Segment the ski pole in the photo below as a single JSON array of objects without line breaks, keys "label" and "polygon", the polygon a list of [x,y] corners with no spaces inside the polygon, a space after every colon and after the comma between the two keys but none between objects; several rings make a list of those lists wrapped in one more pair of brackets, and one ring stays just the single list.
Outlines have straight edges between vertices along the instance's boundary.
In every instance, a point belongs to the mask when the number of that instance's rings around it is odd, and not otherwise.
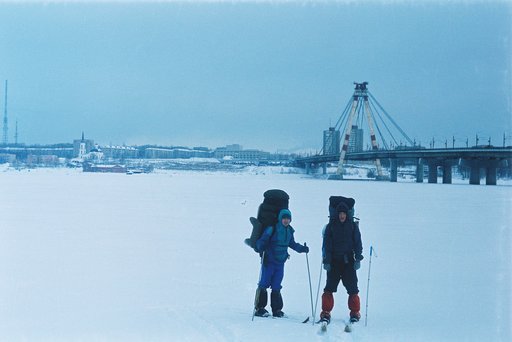
[{"label": "ski pole", "polygon": [[365,322],[365,328],[367,325],[368,305],[369,288],[370,284],[370,280],[371,264],[372,257],[373,251],[373,246],[370,246],[370,256],[368,274],[367,288],[366,299],[366,303]]},{"label": "ski pole", "polygon": [[261,263],[260,270],[258,280],[258,284],[255,295],[254,306],[251,322],[252,320],[253,322],[257,308],[258,303],[261,290],[259,286],[259,283],[261,280],[263,266],[263,262],[265,254],[265,252],[264,250],[260,259],[260,265]]},{"label": "ski pole", "polygon": [[[314,323],[314,314],[313,305],[312,288],[311,279],[309,263],[308,257],[308,253],[306,253],[307,268],[308,272],[309,286],[311,303],[312,319]],[[303,245],[306,246],[306,243]]]},{"label": "ski pole", "polygon": [[315,306],[313,317],[313,325],[315,324],[315,320],[317,309],[318,300],[319,296],[320,287],[322,275],[323,261],[321,261],[320,266],[319,279],[318,284],[316,297]]}]

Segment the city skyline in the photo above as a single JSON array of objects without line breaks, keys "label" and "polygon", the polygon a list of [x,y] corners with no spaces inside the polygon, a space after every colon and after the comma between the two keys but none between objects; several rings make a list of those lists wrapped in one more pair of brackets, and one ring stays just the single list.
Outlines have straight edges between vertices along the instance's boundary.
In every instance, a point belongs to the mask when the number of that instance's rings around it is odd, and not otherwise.
[{"label": "city skyline", "polygon": [[83,131],[99,142],[132,145],[152,144],[214,147],[237,143],[245,147],[270,151],[320,150],[324,131],[338,119],[353,91],[353,82],[369,81],[368,88],[411,138],[426,147],[432,139],[442,144],[455,138],[459,146],[478,137],[484,142],[491,138],[493,145],[501,146],[503,134],[509,146],[512,141],[511,104],[511,5],[505,2],[397,3],[378,1],[356,5],[346,0],[334,3],[314,2],[277,2],[112,3],[0,3],[0,78],[2,100],[4,96],[4,80],[8,80],[9,143],[14,141],[15,121],[18,125],[19,142],[47,144],[71,141]]}]

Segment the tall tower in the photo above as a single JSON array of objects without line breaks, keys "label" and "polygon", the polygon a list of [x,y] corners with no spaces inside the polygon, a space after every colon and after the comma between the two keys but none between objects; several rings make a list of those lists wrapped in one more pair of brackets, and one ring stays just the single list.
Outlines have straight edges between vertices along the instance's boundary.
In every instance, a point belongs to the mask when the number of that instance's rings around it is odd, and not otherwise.
[{"label": "tall tower", "polygon": [[85,135],[83,131],[82,134],[81,139],[76,139],[73,141],[74,155],[75,156],[81,159],[94,148],[94,141],[90,139],[85,139]]},{"label": "tall tower", "polygon": [[5,96],[4,109],[3,128],[3,137],[2,141],[3,145],[7,145],[8,141],[8,127],[7,108],[7,89],[8,83],[6,79],[5,84]]},{"label": "tall tower", "polygon": [[356,125],[352,125],[352,127],[349,140],[348,152],[359,152],[363,151],[363,129],[361,129]]},{"label": "tall tower", "polygon": [[15,127],[15,136],[14,134],[15,145],[18,145],[18,122],[16,118]]},{"label": "tall tower", "polygon": [[78,158],[82,159],[83,160],[87,152],[86,147],[86,143],[84,137],[84,132],[82,132],[82,138],[79,147],[79,151]]},{"label": "tall tower", "polygon": [[335,129],[334,127],[330,127],[329,130],[324,130],[323,135],[323,154],[326,155],[334,155],[339,153],[340,151],[340,131]]}]

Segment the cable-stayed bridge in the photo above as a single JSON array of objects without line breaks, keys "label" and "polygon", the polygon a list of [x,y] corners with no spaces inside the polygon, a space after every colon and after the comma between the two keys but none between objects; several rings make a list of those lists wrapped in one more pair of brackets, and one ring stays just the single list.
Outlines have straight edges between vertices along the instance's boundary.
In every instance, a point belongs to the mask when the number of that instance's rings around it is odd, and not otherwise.
[{"label": "cable-stayed bridge", "polygon": [[[480,184],[481,175],[485,173],[486,185],[496,185],[498,167],[510,167],[512,160],[512,147],[495,147],[490,145],[460,148],[448,148],[447,143],[444,148],[433,148],[434,144],[428,149],[417,144],[412,140],[408,136],[385,110],[369,91],[367,82],[355,83],[355,90],[335,126],[324,132],[324,145],[320,153],[316,155],[295,159],[298,165],[304,167],[309,171],[313,168],[322,167],[325,175],[328,163],[338,162],[336,174],[330,175],[328,179],[343,179],[343,166],[346,161],[374,161],[378,180],[384,180],[388,179],[392,182],[397,182],[398,166],[407,162],[416,165],[416,182],[423,182],[425,167],[428,167],[428,183],[437,183],[438,171],[442,171],[443,183],[448,184],[452,182],[452,169],[456,164],[470,169],[469,184]],[[370,135],[371,149],[363,152],[362,145],[362,126],[367,126]],[[383,175],[381,161],[385,161],[389,166],[389,177]]]}]

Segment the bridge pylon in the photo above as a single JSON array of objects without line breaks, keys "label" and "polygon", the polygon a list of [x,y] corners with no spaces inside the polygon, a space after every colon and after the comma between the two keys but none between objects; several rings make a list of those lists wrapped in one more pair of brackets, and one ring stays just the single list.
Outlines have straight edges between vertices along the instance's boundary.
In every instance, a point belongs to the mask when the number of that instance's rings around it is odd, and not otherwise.
[{"label": "bridge pylon", "polygon": [[[352,124],[359,110],[364,109],[364,111],[370,134],[371,144],[373,150],[378,150],[379,148],[376,138],[372,113],[368,99],[368,90],[367,88],[368,82],[364,82],[360,83],[354,82],[355,88],[352,98],[352,104],[350,112],[347,119],[345,130],[343,137],[343,142],[340,154],[336,175],[330,176],[329,179],[343,179],[343,166],[347,152],[348,152],[349,144],[352,128]],[[376,159],[375,162],[378,180],[384,179],[380,159]]]}]

